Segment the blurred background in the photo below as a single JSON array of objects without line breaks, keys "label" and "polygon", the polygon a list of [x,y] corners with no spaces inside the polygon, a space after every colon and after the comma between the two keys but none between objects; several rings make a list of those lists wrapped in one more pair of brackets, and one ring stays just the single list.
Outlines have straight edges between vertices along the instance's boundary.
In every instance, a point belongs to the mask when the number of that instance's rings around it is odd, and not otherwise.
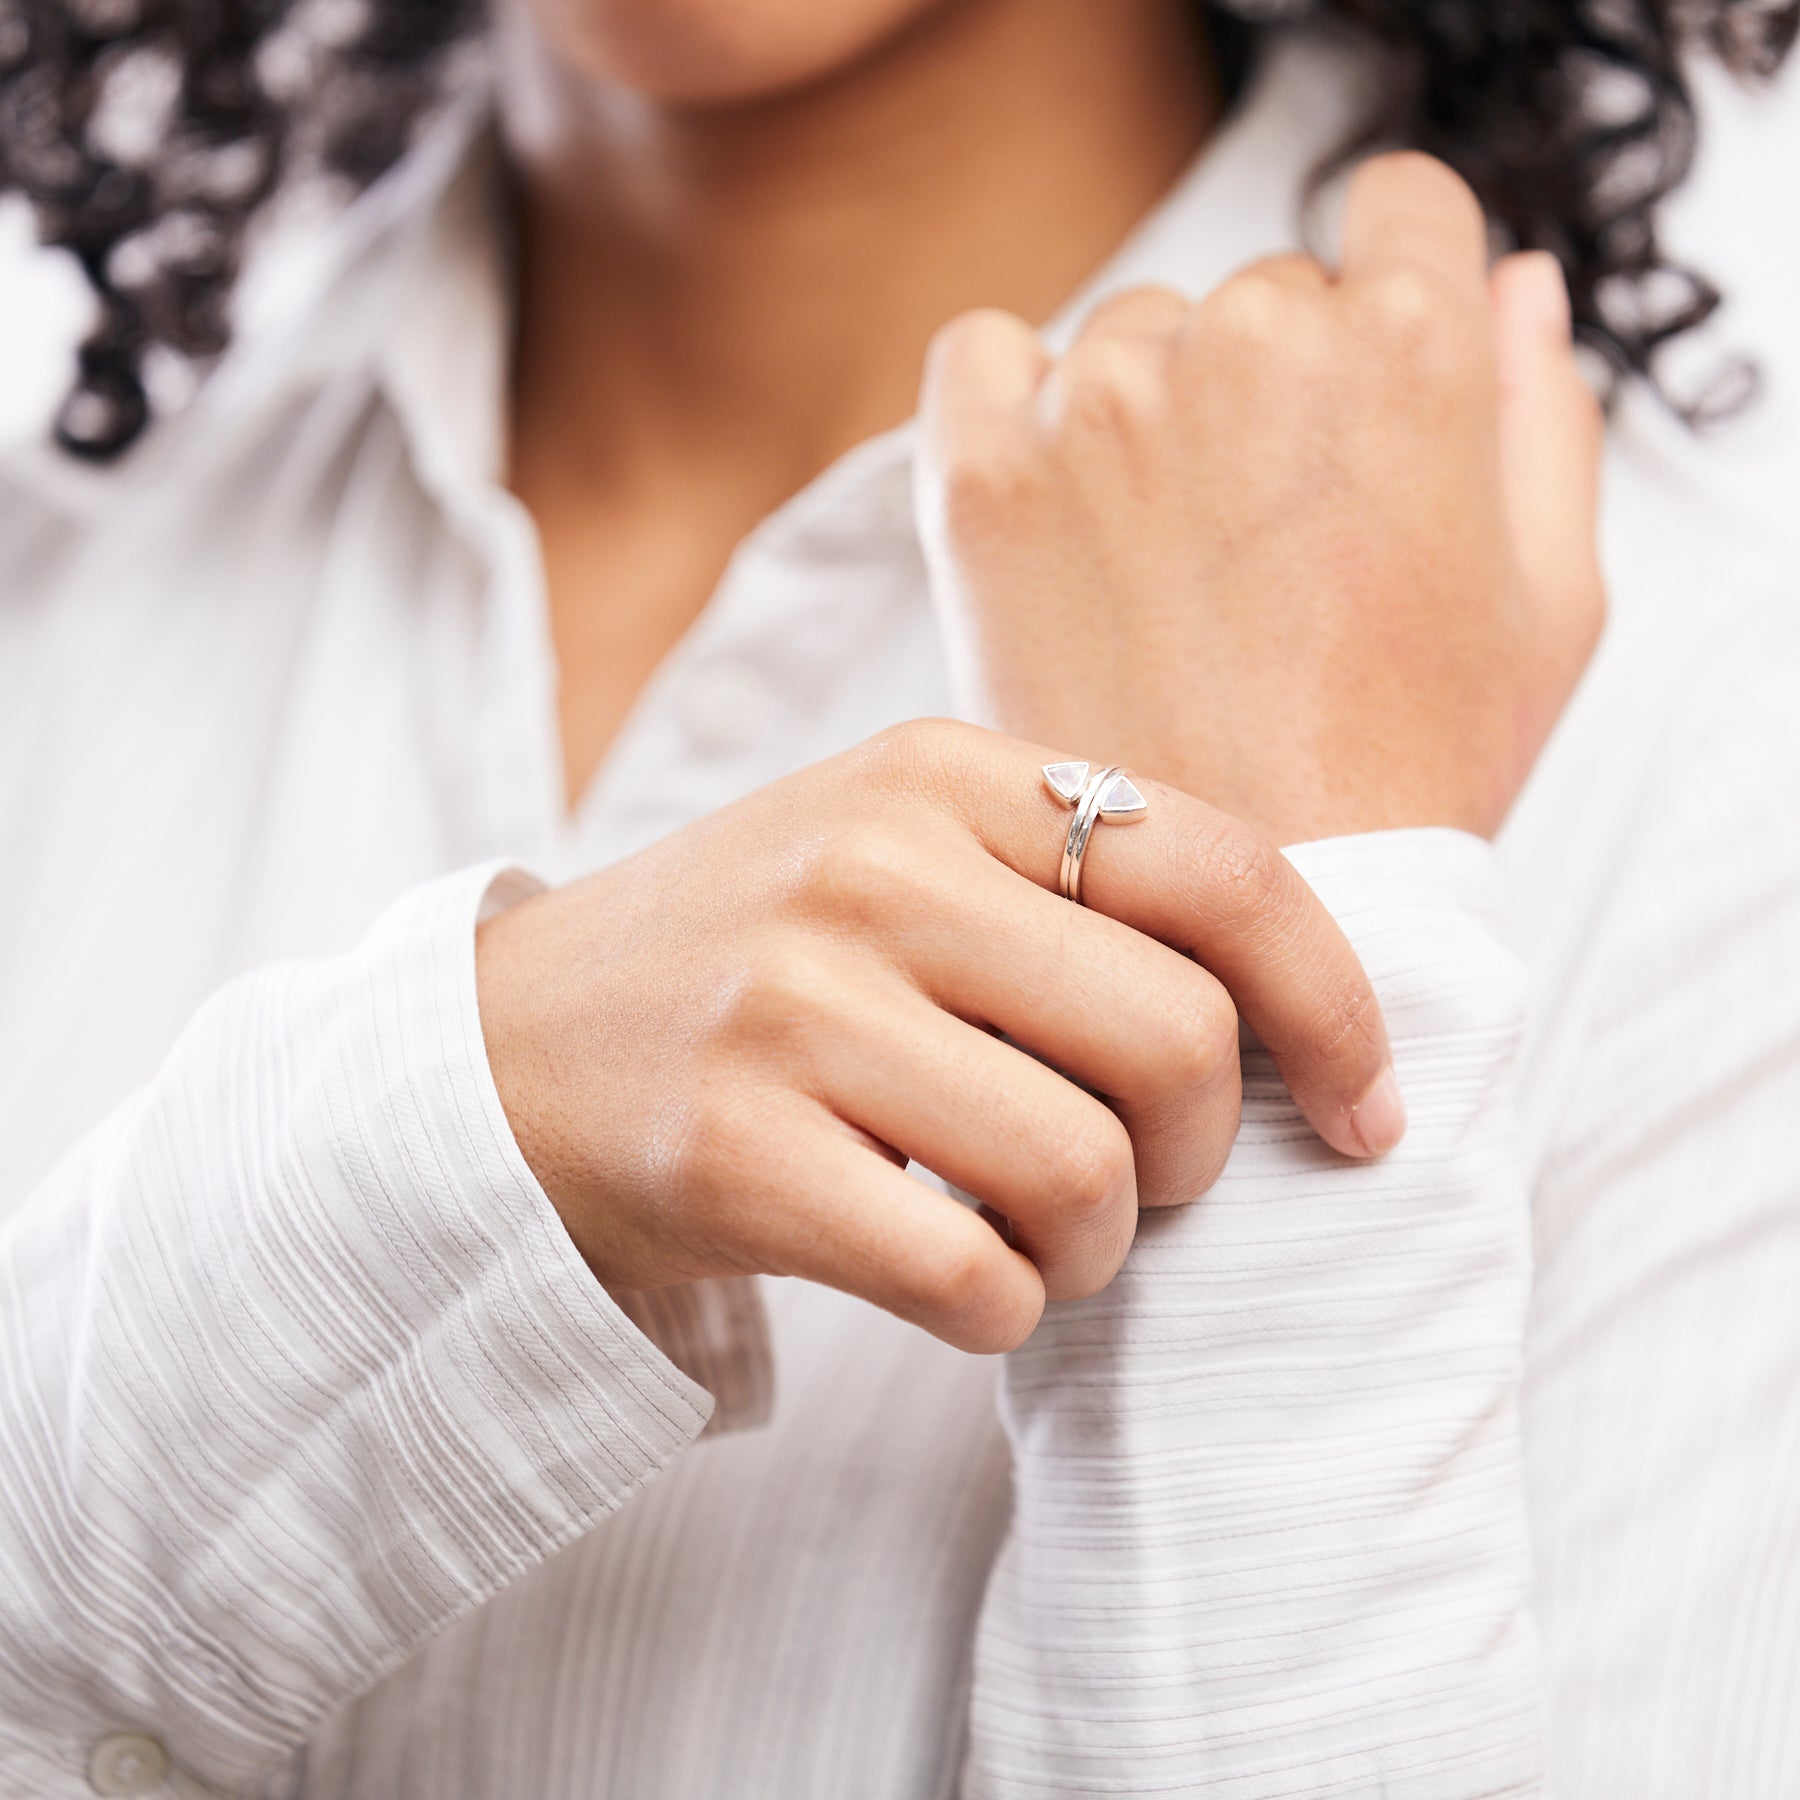
[{"label": "blurred background", "polygon": [[[1668,208],[1667,243],[1721,284],[1728,300],[1706,340],[1684,349],[1674,386],[1696,385],[1731,359],[1748,356],[1762,371],[1761,391],[1754,405],[1722,426],[1698,438],[1641,398],[1631,408],[1632,423],[1706,485],[1731,496],[1734,506],[1784,537],[1800,554],[1800,64],[1798,58],[1772,89],[1749,94],[1711,69],[1700,70],[1702,148],[1694,178]],[[69,379],[73,348],[87,317],[86,293],[71,261],[36,248],[24,202],[9,196],[0,200],[0,446],[42,431]],[[259,256],[274,279],[299,246],[270,243]]]}]

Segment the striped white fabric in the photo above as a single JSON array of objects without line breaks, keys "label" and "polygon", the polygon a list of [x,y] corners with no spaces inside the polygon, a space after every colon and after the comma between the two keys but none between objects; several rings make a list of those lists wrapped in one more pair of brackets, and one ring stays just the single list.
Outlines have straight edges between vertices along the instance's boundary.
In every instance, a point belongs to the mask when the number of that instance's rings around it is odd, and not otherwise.
[{"label": "striped white fabric", "polygon": [[1323,1147],[1301,1122],[1265,1054],[1247,1063],[1245,1125],[1228,1178],[1191,1214],[1145,1216],[1124,1274],[1099,1296],[1068,1306],[1006,1363],[1002,1395],[1018,1485],[1013,1525],[992,1578],[978,1642],[969,1794],[1110,1793],[1473,1795],[1540,1792],[1536,1642],[1529,1610],[1518,1404],[1530,1233],[1511,1099],[1525,998],[1522,968],[1496,935],[1492,858],[1474,839],[1419,832],[1380,845],[1346,839],[1293,853],[1378,973],[1412,1116],[1406,1150],[1376,1183]]},{"label": "striped white fabric", "polygon": [[[497,480],[504,317],[481,160],[449,134],[352,215],[314,301],[264,324],[187,417],[121,476],[17,463],[0,492],[0,1764],[0,1797],[69,1800],[94,1792],[371,1800],[865,1800],[1127,1794],[1234,1800],[1791,1800],[1800,1783],[1800,820],[1800,607],[1787,574],[1626,441],[1611,468],[1606,546],[1616,614],[1597,664],[1497,847],[1438,831],[1343,839],[1290,852],[1357,942],[1386,1005],[1414,1127],[1380,1167],[1349,1167],[1322,1151],[1252,1051],[1243,1134],[1223,1181],[1196,1206],[1147,1221],[1122,1278],[998,1362],[969,1359],[845,1297],[794,1283],[729,1283],[615,1303],[590,1279],[509,1138],[483,1058],[471,963],[479,909],[631,849],[790,768],[949,699],[911,520],[909,432],[865,444],[760,529],[648,693],[576,816],[564,817],[537,544]],[[1287,239],[1296,182],[1340,104],[1333,54],[1299,44],[1087,297],[1148,277],[1196,290]]]}]

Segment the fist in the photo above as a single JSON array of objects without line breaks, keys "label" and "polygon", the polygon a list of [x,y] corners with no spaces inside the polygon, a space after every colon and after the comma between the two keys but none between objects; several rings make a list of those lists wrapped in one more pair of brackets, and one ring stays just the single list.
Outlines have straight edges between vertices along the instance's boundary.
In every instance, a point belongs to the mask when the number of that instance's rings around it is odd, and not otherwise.
[{"label": "fist", "polygon": [[1605,610],[1594,545],[1601,416],[1574,363],[1566,295],[1553,259],[1525,254],[1487,269],[1485,225],[1472,193],[1442,164],[1408,153],[1365,164],[1348,192],[1339,270],[1296,255],[1255,264],[1197,303],[1165,289],[1132,290],[1101,305],[1060,362],[1021,321],[997,312],[970,313],[940,333],[928,362],[922,409],[926,450],[918,491],[923,536],[961,701],[982,722],[1158,772],[1281,843],[1389,827],[1443,825],[1491,835],[1502,821],[1595,646]]}]

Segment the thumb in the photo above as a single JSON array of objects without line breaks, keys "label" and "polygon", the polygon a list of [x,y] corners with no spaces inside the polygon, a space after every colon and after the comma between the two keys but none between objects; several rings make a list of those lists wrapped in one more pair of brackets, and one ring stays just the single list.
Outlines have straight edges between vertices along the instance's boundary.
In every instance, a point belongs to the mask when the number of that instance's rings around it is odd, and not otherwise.
[{"label": "thumb", "polygon": [[1498,384],[1501,471],[1507,515],[1519,565],[1546,627],[1573,658],[1571,679],[1585,661],[1603,623],[1604,603],[1597,551],[1597,515],[1604,428],[1600,407],[1581,376],[1573,351],[1569,298],[1559,264],[1548,253],[1532,252],[1502,258],[1490,274]]}]

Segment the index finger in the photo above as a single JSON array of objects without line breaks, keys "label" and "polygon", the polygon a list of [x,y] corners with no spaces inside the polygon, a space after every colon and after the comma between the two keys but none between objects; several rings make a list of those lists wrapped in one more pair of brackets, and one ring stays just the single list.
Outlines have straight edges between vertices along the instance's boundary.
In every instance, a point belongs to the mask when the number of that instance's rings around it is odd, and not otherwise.
[{"label": "index finger", "polygon": [[1401,152],[1376,157],[1358,167],[1349,184],[1341,230],[1340,280],[1355,284],[1406,269],[1438,278],[1471,301],[1486,300],[1487,232],[1481,206],[1467,184],[1443,162],[1418,152]]},{"label": "index finger", "polygon": [[[1324,904],[1277,849],[1246,825],[1172,787],[1134,776],[1150,803],[1142,820],[1123,827],[1101,823],[1089,839],[1080,888],[1085,904],[1190,955],[1224,984],[1240,1014],[1271,1053],[1297,1104],[1323,1139],[1342,1153],[1358,1157],[1382,1154],[1398,1142],[1406,1126],[1381,1009],[1358,957]],[[1054,753],[973,726],[937,727],[913,740],[925,754],[916,775],[997,859],[1055,892],[1071,814],[1048,789],[1042,765],[1063,760]]]}]

